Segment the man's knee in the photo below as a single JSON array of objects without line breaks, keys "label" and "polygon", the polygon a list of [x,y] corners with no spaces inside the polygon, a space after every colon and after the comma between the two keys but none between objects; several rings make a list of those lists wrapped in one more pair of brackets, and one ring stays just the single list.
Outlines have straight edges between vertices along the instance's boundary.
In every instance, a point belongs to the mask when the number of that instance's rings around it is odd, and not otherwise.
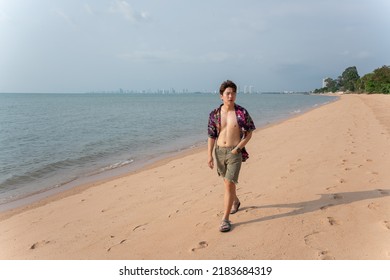
[{"label": "man's knee", "polygon": [[237,185],[233,182],[229,180],[225,179],[224,180],[225,186],[229,188],[235,188],[236,186]]}]

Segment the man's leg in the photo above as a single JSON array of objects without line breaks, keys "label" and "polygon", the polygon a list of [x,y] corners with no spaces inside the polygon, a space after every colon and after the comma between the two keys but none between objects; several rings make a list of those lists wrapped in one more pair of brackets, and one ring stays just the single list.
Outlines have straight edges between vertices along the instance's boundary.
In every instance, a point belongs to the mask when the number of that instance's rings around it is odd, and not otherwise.
[{"label": "man's leg", "polygon": [[224,197],[224,213],[223,220],[229,220],[229,217],[233,202],[238,201],[238,199],[236,195],[236,184],[226,179],[224,179],[225,190]]}]

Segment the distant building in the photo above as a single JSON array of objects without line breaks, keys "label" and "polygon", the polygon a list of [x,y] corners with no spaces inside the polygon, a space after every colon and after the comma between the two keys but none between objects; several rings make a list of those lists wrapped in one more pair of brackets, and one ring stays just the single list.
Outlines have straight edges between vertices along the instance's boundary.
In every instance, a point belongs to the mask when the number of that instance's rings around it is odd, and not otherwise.
[{"label": "distant building", "polygon": [[327,77],[325,78],[323,78],[322,84],[322,88],[323,88],[327,87],[327,83],[326,80],[330,78]]},{"label": "distant building", "polygon": [[249,94],[253,93],[253,88],[255,88],[251,85],[247,86],[249,85],[244,85],[244,88],[243,93],[245,94]]}]

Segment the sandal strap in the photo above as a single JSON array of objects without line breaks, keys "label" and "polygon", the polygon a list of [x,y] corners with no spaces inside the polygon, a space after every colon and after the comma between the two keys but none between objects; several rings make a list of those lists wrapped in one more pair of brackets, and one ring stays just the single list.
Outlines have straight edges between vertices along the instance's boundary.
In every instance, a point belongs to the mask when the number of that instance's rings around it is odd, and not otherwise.
[{"label": "sandal strap", "polygon": [[231,222],[228,220],[222,220],[222,222],[220,228],[221,231],[229,231],[231,228]]}]

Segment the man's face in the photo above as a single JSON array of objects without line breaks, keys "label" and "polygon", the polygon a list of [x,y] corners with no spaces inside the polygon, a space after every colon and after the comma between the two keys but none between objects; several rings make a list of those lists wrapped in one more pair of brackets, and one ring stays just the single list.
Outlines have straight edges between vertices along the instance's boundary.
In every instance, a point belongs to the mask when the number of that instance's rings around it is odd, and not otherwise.
[{"label": "man's face", "polygon": [[233,89],[233,88],[227,87],[221,96],[221,100],[225,103],[223,104],[230,104],[235,102],[236,98],[236,93]]}]

